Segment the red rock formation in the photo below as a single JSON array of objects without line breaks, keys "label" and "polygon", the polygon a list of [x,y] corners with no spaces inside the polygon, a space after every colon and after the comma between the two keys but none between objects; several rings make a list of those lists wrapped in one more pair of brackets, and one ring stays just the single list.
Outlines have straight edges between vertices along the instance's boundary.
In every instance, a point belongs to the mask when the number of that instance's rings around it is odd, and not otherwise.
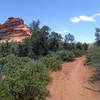
[{"label": "red rock formation", "polygon": [[31,35],[31,29],[26,25],[25,25],[23,20],[19,18],[9,17],[8,19],[4,24],[0,24],[0,35],[5,36],[11,36],[11,40],[18,41],[23,41],[21,40]]}]

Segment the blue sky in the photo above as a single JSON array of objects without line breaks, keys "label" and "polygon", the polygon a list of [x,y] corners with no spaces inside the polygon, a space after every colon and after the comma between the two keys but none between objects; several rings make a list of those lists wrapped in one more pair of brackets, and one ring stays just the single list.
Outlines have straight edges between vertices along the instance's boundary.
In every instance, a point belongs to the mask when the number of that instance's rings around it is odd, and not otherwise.
[{"label": "blue sky", "polygon": [[52,30],[59,32],[64,36],[67,33],[65,32],[69,32],[71,33],[75,36],[76,40],[76,41],[87,42],[93,42],[95,38],[94,36],[95,28],[100,26],[100,0],[0,0],[0,23],[3,23],[7,18],[11,16],[23,18],[25,22],[25,23],[29,25],[33,19],[34,20],[39,19],[42,23],[42,25],[45,24],[50,26]]}]

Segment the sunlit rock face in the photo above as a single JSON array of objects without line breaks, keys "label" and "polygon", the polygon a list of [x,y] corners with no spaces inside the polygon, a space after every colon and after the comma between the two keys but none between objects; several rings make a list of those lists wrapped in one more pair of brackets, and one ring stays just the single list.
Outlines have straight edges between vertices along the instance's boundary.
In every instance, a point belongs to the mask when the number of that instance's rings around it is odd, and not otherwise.
[{"label": "sunlit rock face", "polygon": [[5,36],[3,37],[9,36],[10,38],[10,42],[11,40],[16,41],[21,41],[27,37],[31,36],[31,28],[24,24],[24,23],[23,19],[11,17],[10,17],[6,20],[8,21],[6,21],[2,24],[0,24],[0,35]]}]

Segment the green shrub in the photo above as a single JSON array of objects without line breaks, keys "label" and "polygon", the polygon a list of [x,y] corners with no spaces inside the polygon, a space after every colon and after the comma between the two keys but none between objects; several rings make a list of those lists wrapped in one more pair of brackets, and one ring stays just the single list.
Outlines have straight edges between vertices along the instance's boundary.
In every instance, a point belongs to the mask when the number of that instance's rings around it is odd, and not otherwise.
[{"label": "green shrub", "polygon": [[89,64],[97,68],[100,68],[100,48],[93,48],[89,50],[87,56],[87,60],[88,64]]},{"label": "green shrub", "polygon": [[3,76],[5,76],[5,78],[2,78],[0,81],[0,100],[45,100],[45,97],[48,96],[48,92],[49,93],[47,89],[46,90],[46,86],[51,79],[49,76],[48,69],[44,63],[40,62],[33,63],[31,60],[32,59],[26,58],[22,58],[14,56],[9,56],[9,57],[1,59],[0,60],[0,65],[3,66],[2,71]]},{"label": "green shrub", "polygon": [[59,55],[59,58],[63,61],[71,61],[75,59],[75,56],[73,52],[72,51],[68,51],[62,50],[63,51],[59,51],[55,54]]},{"label": "green shrub", "polygon": [[52,69],[50,70],[55,70],[56,71],[61,69],[61,62],[54,57],[45,57],[41,59],[41,62],[45,64],[47,68]]},{"label": "green shrub", "polygon": [[50,53],[49,51],[47,57],[54,57],[58,60],[60,60],[60,56],[56,53],[58,52],[54,52],[50,51]]},{"label": "green shrub", "polygon": [[75,50],[72,50],[75,56],[75,57],[79,57],[85,54],[85,51],[83,50],[77,49],[73,49]]},{"label": "green shrub", "polygon": [[94,47],[96,48],[92,48],[88,51],[87,56],[87,63],[93,67],[97,68],[96,69],[96,70],[92,77],[91,78],[92,83],[93,82],[97,82],[97,80],[100,84],[100,48],[98,47]]}]

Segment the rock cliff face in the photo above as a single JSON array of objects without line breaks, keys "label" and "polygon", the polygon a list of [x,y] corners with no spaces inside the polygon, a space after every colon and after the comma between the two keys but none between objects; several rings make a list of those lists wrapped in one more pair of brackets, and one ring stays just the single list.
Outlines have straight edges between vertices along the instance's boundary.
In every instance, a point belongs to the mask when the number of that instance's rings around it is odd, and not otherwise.
[{"label": "rock cliff face", "polygon": [[10,42],[11,40],[16,41],[21,41],[25,38],[29,36],[31,36],[31,28],[26,25],[25,25],[23,20],[19,18],[9,17],[11,18],[7,18],[9,19],[5,22],[6,23],[0,24],[0,35],[4,36],[2,37],[10,36]]}]

